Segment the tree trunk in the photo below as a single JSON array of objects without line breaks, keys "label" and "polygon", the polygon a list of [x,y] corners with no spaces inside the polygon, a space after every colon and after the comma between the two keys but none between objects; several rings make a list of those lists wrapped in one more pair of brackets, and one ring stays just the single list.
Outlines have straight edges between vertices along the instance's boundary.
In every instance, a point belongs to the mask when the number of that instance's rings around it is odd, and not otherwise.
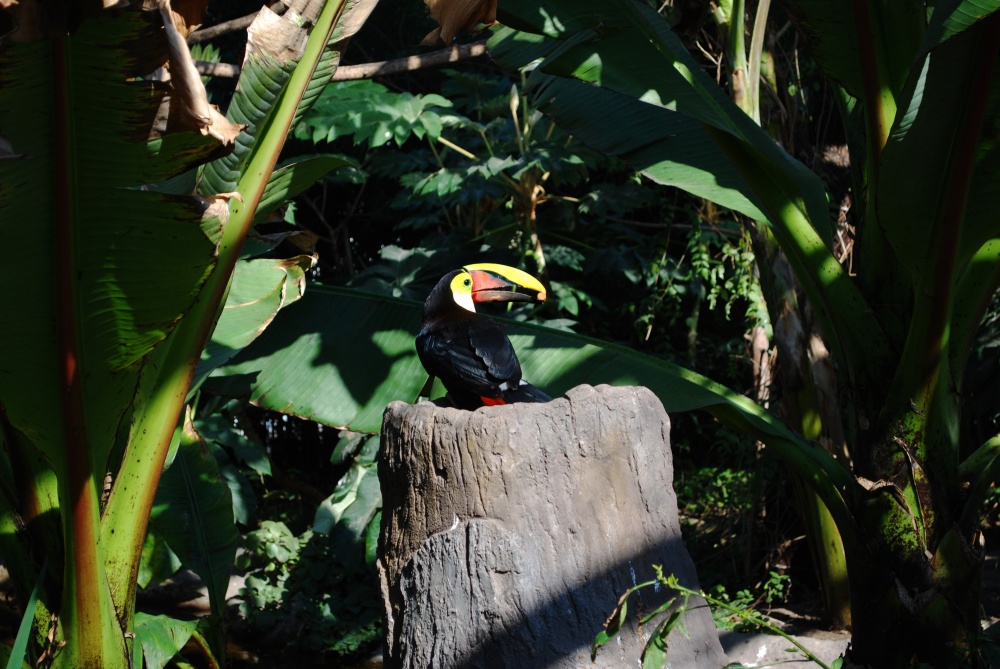
[{"label": "tree trunk", "polygon": [[[668,418],[657,398],[645,388],[578,387],[551,403],[489,407],[472,412],[421,404],[391,403],[385,413],[379,470],[384,506],[378,563],[387,622],[387,668],[514,667],[635,667],[655,623],[637,631],[633,612],[649,613],[667,598],[662,589],[643,589],[630,598],[630,617],[617,641],[602,648],[591,666],[590,645],[626,588],[653,578],[652,564],[659,564],[689,587],[698,588],[694,566],[681,540],[673,488]],[[710,612],[702,600],[693,601],[681,625],[667,640],[670,667],[711,668],[727,664]]]},{"label": "tree trunk", "polygon": [[867,513],[861,516],[862,529],[868,528],[866,554],[852,561],[850,569],[853,629],[851,645],[845,657],[844,667],[876,667],[888,669],[903,669],[916,666],[950,669],[956,667],[971,669],[986,666],[977,647],[982,637],[980,601],[984,555],[982,536],[977,532],[969,542],[955,526],[946,533],[932,553],[922,554],[905,548],[906,543],[917,544],[915,532],[891,531],[899,517],[886,512],[896,501],[895,496],[884,489],[868,493],[864,506]]}]

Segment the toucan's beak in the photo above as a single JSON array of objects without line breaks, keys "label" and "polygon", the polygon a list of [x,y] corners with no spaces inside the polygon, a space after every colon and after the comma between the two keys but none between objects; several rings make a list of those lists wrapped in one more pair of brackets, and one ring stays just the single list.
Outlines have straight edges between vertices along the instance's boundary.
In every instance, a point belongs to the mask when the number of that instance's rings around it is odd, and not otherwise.
[{"label": "toucan's beak", "polygon": [[478,263],[463,267],[473,279],[472,298],[475,303],[498,301],[531,301],[544,302],[546,298],[545,288],[536,278],[521,270],[504,265],[489,263]]}]

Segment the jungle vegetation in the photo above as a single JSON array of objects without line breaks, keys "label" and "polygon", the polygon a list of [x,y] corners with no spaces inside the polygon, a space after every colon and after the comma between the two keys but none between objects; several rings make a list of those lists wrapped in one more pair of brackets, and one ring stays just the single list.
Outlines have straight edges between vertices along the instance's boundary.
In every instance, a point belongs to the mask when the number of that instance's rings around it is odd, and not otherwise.
[{"label": "jungle vegetation", "polygon": [[[678,490],[705,587],[742,606],[764,606],[796,590],[822,598],[829,622],[853,628],[849,661],[881,667],[984,665],[980,590],[1000,453],[1000,221],[993,210],[1000,182],[999,3],[992,0],[649,3],[642,0],[499,0],[496,25],[477,35],[456,31],[464,44],[488,38],[486,57],[365,80],[330,81],[340,61],[362,63],[412,54],[434,24],[422,3],[322,0],[263,10],[249,26],[204,42],[192,28],[258,11],[246,2],[142,7],[76,1],[0,3],[0,314],[0,549],[25,625],[15,647],[0,646],[14,666],[114,667],[180,664],[184,645],[210,663],[224,661],[227,635],[244,628],[307,654],[346,656],[378,644],[379,608],[372,568],[380,505],[375,463],[382,408],[391,400],[435,396],[412,346],[422,298],[443,273],[473,259],[523,266],[552,287],[546,307],[505,313],[527,376],[554,395],[582,382],[650,386],[674,418]],[[209,588],[210,614],[195,621],[137,610],[137,597],[184,566]],[[233,563],[248,574],[239,616],[226,611],[226,588]],[[195,61],[241,64],[239,81],[200,78]]]}]

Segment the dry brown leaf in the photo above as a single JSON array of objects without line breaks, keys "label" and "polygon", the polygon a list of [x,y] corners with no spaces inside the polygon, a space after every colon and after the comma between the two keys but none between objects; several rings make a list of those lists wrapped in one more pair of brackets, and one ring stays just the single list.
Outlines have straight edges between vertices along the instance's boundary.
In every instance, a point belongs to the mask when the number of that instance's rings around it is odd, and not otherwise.
[{"label": "dry brown leaf", "polygon": [[252,236],[264,243],[274,247],[283,242],[287,242],[304,252],[312,255],[315,251],[316,245],[319,240],[319,236],[312,232],[307,230],[296,230],[273,233],[261,234],[251,231]]},{"label": "dry brown leaf", "polygon": [[299,269],[301,272],[289,272],[288,279],[282,289],[282,303],[298,300],[304,293],[307,285],[306,272],[318,264],[318,254],[300,255],[280,261],[278,266],[286,270]]},{"label": "dry brown leaf", "polygon": [[308,38],[306,30],[293,22],[293,17],[298,15],[291,7],[282,17],[266,7],[262,7],[247,30],[247,45],[244,61],[244,68],[249,59],[262,52],[270,55],[280,63],[301,58]]},{"label": "dry brown leaf", "polygon": [[243,202],[242,194],[236,191],[204,196],[196,195],[195,197],[203,204],[204,208],[202,215],[202,219],[216,218],[223,226],[229,219],[230,213],[228,205],[229,201],[233,199]]},{"label": "dry brown leaf", "polygon": [[[174,20],[174,26],[185,38],[200,27],[207,16],[207,0],[170,0],[170,7]],[[143,10],[159,10],[159,0],[143,0]],[[117,0],[104,0],[104,2],[114,2]]]},{"label": "dry brown leaf", "polygon": [[497,0],[425,0],[431,14],[439,26],[424,38],[420,45],[432,46],[444,44],[448,46],[459,32],[472,29],[479,23],[490,25],[496,22]]},{"label": "dry brown leaf", "polygon": [[299,268],[303,270],[314,268],[318,261],[318,254],[314,254],[306,255],[304,254],[293,257],[280,260],[279,259],[278,266],[285,269]]},{"label": "dry brown leaf", "polygon": [[219,112],[218,108],[208,102],[207,94],[182,32],[187,29],[184,18],[172,10],[170,0],[159,0],[158,7],[163,20],[168,43],[170,81],[173,92],[170,103],[170,125],[171,130],[196,129],[204,135],[211,136],[225,145],[231,144],[242,129],[240,125],[232,123]]}]

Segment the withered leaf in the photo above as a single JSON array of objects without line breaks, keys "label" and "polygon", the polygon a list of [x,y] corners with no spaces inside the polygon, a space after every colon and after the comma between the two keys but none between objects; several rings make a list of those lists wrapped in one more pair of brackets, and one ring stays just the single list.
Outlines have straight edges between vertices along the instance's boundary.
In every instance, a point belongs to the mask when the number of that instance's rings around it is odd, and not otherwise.
[{"label": "withered leaf", "polygon": [[239,192],[230,192],[204,196],[193,196],[203,203],[204,209],[202,215],[203,219],[216,218],[224,225],[228,221],[230,214],[228,204],[230,199],[236,199],[241,202],[244,200]]},{"label": "withered leaf", "polygon": [[170,130],[196,129],[204,135],[213,137],[224,145],[232,144],[243,127],[233,123],[220,113],[218,108],[208,102],[207,94],[182,32],[186,30],[185,19],[171,9],[170,0],[160,0],[158,5],[163,21],[168,43],[170,80],[173,93],[170,100],[169,123]]},{"label": "withered leaf", "polygon": [[266,6],[260,10],[247,30],[247,47],[243,66],[258,53],[267,53],[280,63],[301,59],[308,37],[305,28],[296,24],[289,15],[290,11],[281,17]]},{"label": "withered leaf", "polygon": [[[185,38],[200,27],[207,15],[207,0],[170,0],[170,7],[174,20],[174,26]],[[155,10],[159,8],[159,0],[143,0],[143,9],[150,10]],[[115,0],[103,0],[107,3]]]},{"label": "withered leaf", "polygon": [[497,0],[425,0],[431,15],[440,26],[425,37],[420,44],[428,46],[451,44],[457,34],[466,30],[470,30],[480,23],[490,25],[496,22]]},{"label": "withered leaf", "polygon": [[319,236],[312,232],[307,230],[294,230],[265,234],[261,234],[253,232],[252,236],[269,246],[274,247],[283,242],[288,242],[300,250],[310,254],[314,253]]}]

